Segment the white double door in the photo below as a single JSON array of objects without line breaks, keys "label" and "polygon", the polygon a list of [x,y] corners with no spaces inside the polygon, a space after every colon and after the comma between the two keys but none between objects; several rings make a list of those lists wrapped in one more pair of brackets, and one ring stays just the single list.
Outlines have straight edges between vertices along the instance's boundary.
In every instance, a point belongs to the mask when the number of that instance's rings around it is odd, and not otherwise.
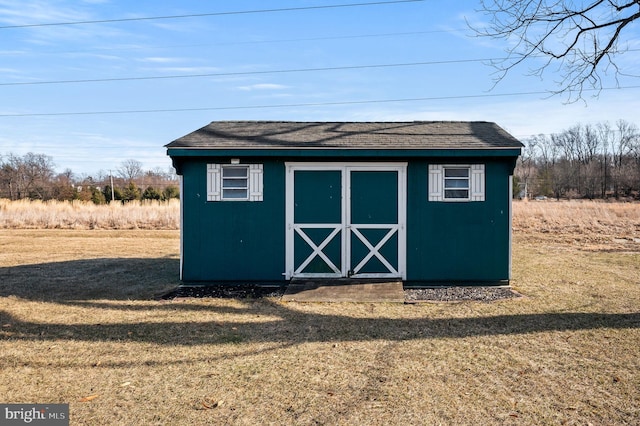
[{"label": "white double door", "polygon": [[406,279],[406,163],[286,163],[286,278],[387,278]]}]

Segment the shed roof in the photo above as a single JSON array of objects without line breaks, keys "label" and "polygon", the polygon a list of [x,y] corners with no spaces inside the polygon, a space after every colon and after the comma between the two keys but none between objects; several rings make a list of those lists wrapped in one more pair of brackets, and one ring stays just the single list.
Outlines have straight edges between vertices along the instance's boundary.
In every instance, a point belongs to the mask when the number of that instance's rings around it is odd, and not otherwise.
[{"label": "shed roof", "polygon": [[475,150],[520,149],[523,145],[515,138],[495,123],[478,121],[470,122],[423,121],[405,122],[301,122],[279,121],[214,121],[206,126],[171,142],[166,147],[172,149],[218,150],[269,149],[279,150],[284,149],[309,150],[329,149],[396,150],[447,150],[456,149]]}]

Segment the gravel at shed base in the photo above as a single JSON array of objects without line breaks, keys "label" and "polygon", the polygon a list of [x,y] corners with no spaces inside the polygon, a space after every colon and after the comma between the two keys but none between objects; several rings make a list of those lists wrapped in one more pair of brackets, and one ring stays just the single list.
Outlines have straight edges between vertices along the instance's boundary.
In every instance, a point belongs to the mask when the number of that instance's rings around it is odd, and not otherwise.
[{"label": "gravel at shed base", "polygon": [[160,296],[161,299],[169,299],[186,297],[199,298],[203,298],[207,297],[212,298],[250,299],[257,299],[267,297],[281,297],[286,290],[286,286],[270,286],[248,285],[204,285],[202,286],[181,286],[170,292]]},{"label": "gravel at shed base", "polygon": [[[441,287],[417,289],[404,289],[406,303],[425,302],[444,302],[477,301],[489,302],[499,300],[522,297],[520,294],[508,287]],[[185,297],[201,298],[205,297],[218,298],[249,299],[257,299],[265,297],[272,297],[279,298],[285,293],[286,286],[233,285],[232,285],[205,285],[201,286],[180,286],[168,293],[159,296],[160,299],[171,299]]]},{"label": "gravel at shed base", "polygon": [[405,299],[407,303],[426,301],[450,302],[467,301],[480,301],[489,302],[506,299],[523,297],[518,293],[508,287],[485,287],[480,286],[476,287],[444,287],[416,289],[404,289]]}]

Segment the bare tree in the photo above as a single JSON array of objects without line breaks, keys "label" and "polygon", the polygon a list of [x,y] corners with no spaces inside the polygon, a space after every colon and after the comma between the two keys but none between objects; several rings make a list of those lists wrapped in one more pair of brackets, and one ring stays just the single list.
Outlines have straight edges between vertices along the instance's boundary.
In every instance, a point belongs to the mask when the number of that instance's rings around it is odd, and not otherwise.
[{"label": "bare tree", "polygon": [[598,126],[577,124],[560,133],[551,135],[551,139],[559,151],[562,165],[559,173],[562,193],[571,193],[590,198],[596,197],[599,193],[604,194],[603,185],[605,179],[606,167],[603,167],[603,157],[601,148],[610,146],[610,130],[604,123]]},{"label": "bare tree", "polygon": [[596,127],[592,125],[588,124],[582,128],[582,161],[586,164],[591,164],[597,159],[600,152],[601,145],[601,141]]},{"label": "bare tree", "polygon": [[632,185],[634,167],[629,163],[632,163],[632,155],[635,145],[640,142],[640,132],[637,126],[624,120],[618,120],[616,123],[616,131],[611,146],[612,161],[613,169],[612,173],[614,188],[614,194],[617,199],[620,193]]},{"label": "bare tree", "polygon": [[50,197],[50,183],[54,173],[54,167],[52,157],[42,154],[36,154],[29,152],[23,156],[22,160],[23,170],[23,177],[25,184],[25,191],[30,198],[46,199]]},{"label": "bare tree", "polygon": [[51,195],[54,198],[58,200],[73,200],[77,193],[77,189],[74,185],[74,175],[71,169],[67,168],[61,173],[52,178],[51,185],[52,186]]},{"label": "bare tree", "polygon": [[41,154],[28,153],[21,157],[10,153],[0,168],[0,183],[8,195],[10,199],[20,199],[28,197],[32,198],[45,199],[50,198],[50,183],[54,173],[53,164],[51,157]]},{"label": "bare tree", "polygon": [[610,163],[610,149],[614,142],[614,138],[615,134],[610,125],[610,123],[605,121],[597,124],[597,129],[598,137],[601,141],[602,155],[602,177],[601,198],[607,198],[607,192],[609,188],[610,181],[609,179],[611,171]]},{"label": "bare tree", "polygon": [[633,145],[632,152],[632,159],[635,165],[634,171],[635,179],[635,186],[638,191],[640,197],[640,137],[638,137]]},{"label": "bare tree", "polygon": [[0,198],[7,198],[13,200],[17,199],[15,177],[15,171],[13,165],[9,163],[9,159],[5,162],[0,156]]},{"label": "bare tree", "polygon": [[559,156],[560,158],[559,148],[550,137],[541,134],[536,137],[536,151],[539,158],[538,162],[539,166],[537,184],[535,190],[536,193],[542,195],[554,195],[559,198],[560,190],[560,181],[557,176],[559,175]]},{"label": "bare tree", "polygon": [[626,27],[640,17],[640,0],[594,0],[582,1],[560,0],[481,0],[482,11],[489,16],[488,26],[481,28],[471,26],[477,35],[504,40],[508,43],[507,57],[491,63],[498,70],[496,82],[502,80],[509,71],[526,61],[535,63],[538,58],[542,58],[542,63],[531,68],[531,74],[541,76],[548,67],[556,64],[560,74],[557,88],[553,93],[567,93],[570,101],[581,99],[585,89],[603,89],[602,75],[612,70],[616,78],[625,72],[615,63],[615,57],[627,49],[627,45],[619,43],[624,39]]},{"label": "bare tree", "polygon": [[117,170],[121,177],[129,181],[132,181],[137,178],[143,175],[143,171],[142,164],[140,161],[133,159],[129,159],[122,162],[121,167]]}]

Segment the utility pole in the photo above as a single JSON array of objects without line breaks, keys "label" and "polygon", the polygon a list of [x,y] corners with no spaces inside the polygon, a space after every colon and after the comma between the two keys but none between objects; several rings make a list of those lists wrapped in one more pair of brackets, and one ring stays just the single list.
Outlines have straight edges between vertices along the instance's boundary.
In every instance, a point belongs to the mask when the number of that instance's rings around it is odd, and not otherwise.
[{"label": "utility pole", "polygon": [[112,171],[110,170],[109,169],[110,175],[110,179],[111,193],[111,197],[112,195],[111,201],[114,201],[115,197],[114,192],[114,187]]}]

